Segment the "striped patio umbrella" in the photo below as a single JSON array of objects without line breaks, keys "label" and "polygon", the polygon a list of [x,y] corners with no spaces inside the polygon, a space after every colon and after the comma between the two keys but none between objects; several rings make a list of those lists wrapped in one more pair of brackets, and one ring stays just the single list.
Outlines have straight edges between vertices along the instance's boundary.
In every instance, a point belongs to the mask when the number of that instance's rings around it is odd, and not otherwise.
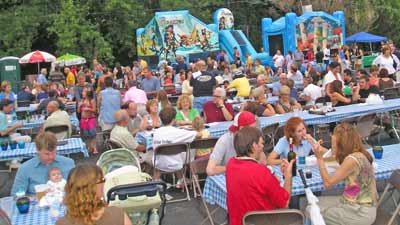
[{"label": "striped patio umbrella", "polygon": [[62,66],[69,66],[82,64],[86,63],[86,59],[82,57],[77,55],[69,54],[68,53],[64,55],[57,58],[56,63],[57,65]]},{"label": "striped patio umbrella", "polygon": [[37,63],[38,67],[38,74],[40,71],[40,63],[43,62],[52,62],[56,61],[56,57],[46,52],[40,51],[35,51],[27,54],[20,58],[19,61],[20,64],[33,63]]}]

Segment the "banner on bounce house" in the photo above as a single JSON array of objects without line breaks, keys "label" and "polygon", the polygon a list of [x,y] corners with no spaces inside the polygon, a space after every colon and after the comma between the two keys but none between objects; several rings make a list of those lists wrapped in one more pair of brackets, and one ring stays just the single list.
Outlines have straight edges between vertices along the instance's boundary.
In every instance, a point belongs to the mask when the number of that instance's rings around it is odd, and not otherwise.
[{"label": "banner on bounce house", "polygon": [[234,28],[234,18],[232,13],[229,9],[223,8],[219,9],[218,9],[215,14],[216,18],[215,17],[214,21],[218,21],[218,24],[219,30],[233,30]]},{"label": "banner on bounce house", "polygon": [[296,36],[297,46],[300,50],[305,51],[310,49],[316,50],[318,46],[326,47],[329,43],[330,49],[336,49],[343,45],[343,35],[341,26],[338,22],[317,16],[318,17],[311,17],[305,21],[301,22],[296,25]]},{"label": "banner on bounce house", "polygon": [[160,56],[160,60],[163,59],[170,61],[175,61],[176,56],[185,56],[192,53],[198,53],[208,51],[214,51],[219,49],[218,34],[207,27],[188,13],[174,14],[162,14],[156,13],[156,15],[144,29],[144,31],[137,37],[138,49],[138,56],[152,56],[156,55]]}]

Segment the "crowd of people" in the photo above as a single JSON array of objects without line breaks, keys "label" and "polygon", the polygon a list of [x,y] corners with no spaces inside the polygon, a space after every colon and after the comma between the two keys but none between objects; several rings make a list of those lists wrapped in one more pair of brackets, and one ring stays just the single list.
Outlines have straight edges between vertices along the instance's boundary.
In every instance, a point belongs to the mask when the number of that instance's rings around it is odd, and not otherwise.
[{"label": "crowd of people", "polygon": [[[56,136],[48,132],[41,132],[35,139],[38,155],[22,164],[18,170],[11,193],[15,195],[21,189],[28,194],[35,194],[34,185],[47,183],[49,168],[58,167],[63,177],[67,178],[65,203],[68,209],[66,216],[56,224],[70,224],[74,221],[88,225],[98,220],[108,221],[112,218],[118,218],[121,224],[131,224],[123,212],[105,205],[101,198],[99,189],[93,188],[104,183],[103,174],[96,166],[84,165],[75,167],[73,160],[56,154],[57,140],[70,137],[74,131],[69,114],[65,111],[68,104],[76,104],[76,115],[80,122],[80,135],[86,141],[88,150],[92,154],[98,154],[96,143],[98,136],[98,126],[104,132],[110,131],[110,141],[132,151],[141,162],[156,167],[153,179],[160,179],[160,171],[172,172],[183,168],[187,158],[185,154],[158,156],[154,159],[153,151],[147,151],[146,143],[141,143],[134,137],[140,132],[154,129],[153,148],[163,144],[182,142],[191,142],[195,139],[211,137],[204,124],[227,121],[234,121],[228,131],[221,136],[213,149],[203,149],[194,153],[193,158],[209,157],[206,171],[209,176],[226,172],[227,192],[227,202],[230,224],[240,224],[245,213],[252,210],[267,210],[287,207],[291,198],[292,178],[291,169],[294,161],[288,162],[286,158],[289,150],[289,140],[293,140],[294,151],[298,151],[300,144],[307,154],[316,154],[322,178],[327,189],[344,180],[346,187],[342,196],[319,201],[326,224],[370,224],[375,220],[376,188],[371,156],[365,151],[356,129],[348,124],[340,124],[333,130],[332,147],[340,168],[331,176],[326,171],[322,157],[326,150],[307,131],[307,126],[301,118],[293,117],[285,124],[284,133],[268,156],[264,152],[264,142],[257,117],[267,117],[312,108],[318,102],[331,102],[334,107],[356,103],[382,101],[379,96],[383,89],[395,86],[394,75],[399,65],[394,44],[389,42],[382,49],[382,54],[375,60],[370,72],[359,69],[354,73],[347,61],[351,59],[349,47],[345,46],[335,54],[330,53],[329,46],[315,53],[296,51],[283,56],[279,49],[273,58],[274,66],[263,66],[258,58],[252,63],[251,56],[247,55],[247,63],[240,62],[240,53],[236,50],[235,59],[232,63],[224,51],[188,64],[184,57],[178,56],[174,65],[162,60],[154,71],[143,58],[131,65],[122,67],[118,62],[114,68],[105,67],[94,59],[90,67],[78,66],[58,68],[48,74],[43,68],[34,83],[22,85],[18,93],[14,94],[8,81],[1,82],[0,105],[0,134],[2,141],[8,140],[31,142],[30,138],[15,133],[23,124],[18,122],[9,127],[7,115],[15,113],[15,108],[20,101],[37,102],[39,114],[46,115],[43,131],[48,127],[64,125],[69,128],[63,133]],[[278,180],[265,165],[281,165],[284,176],[283,188]],[[177,187],[185,182],[185,174],[177,173]],[[181,126],[191,126],[194,130],[182,130]],[[356,49],[353,53],[358,57],[363,52]],[[275,102],[269,102],[274,95],[279,99]],[[237,103],[241,104],[239,109],[234,108]],[[81,207],[85,209],[84,213],[80,212]],[[106,219],[100,215],[108,215]]]}]

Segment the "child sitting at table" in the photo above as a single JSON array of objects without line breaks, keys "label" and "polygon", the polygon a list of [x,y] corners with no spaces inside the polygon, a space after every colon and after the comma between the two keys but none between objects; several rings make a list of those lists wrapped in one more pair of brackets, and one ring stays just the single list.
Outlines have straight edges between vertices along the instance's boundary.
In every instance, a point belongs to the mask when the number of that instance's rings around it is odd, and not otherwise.
[{"label": "child sitting at table", "polygon": [[64,187],[66,183],[66,181],[67,180],[63,179],[62,174],[60,168],[56,167],[49,169],[49,179],[47,183],[49,190],[48,192],[64,192]]},{"label": "child sitting at table", "polygon": [[61,202],[63,198],[64,194],[64,189],[66,182],[65,178],[63,180],[62,174],[60,168],[56,167],[54,167],[49,170],[48,177],[49,179],[46,184],[48,188],[44,197],[40,199],[40,201],[39,205],[42,206],[50,206],[51,203],[55,201]]},{"label": "child sitting at table", "polygon": [[[210,138],[210,134],[208,130],[206,130],[204,124],[204,120],[200,117],[198,116],[194,118],[192,124],[194,130],[201,134],[201,139]],[[206,148],[208,149],[196,149],[195,159],[206,157],[210,154],[212,150],[211,148]]]}]

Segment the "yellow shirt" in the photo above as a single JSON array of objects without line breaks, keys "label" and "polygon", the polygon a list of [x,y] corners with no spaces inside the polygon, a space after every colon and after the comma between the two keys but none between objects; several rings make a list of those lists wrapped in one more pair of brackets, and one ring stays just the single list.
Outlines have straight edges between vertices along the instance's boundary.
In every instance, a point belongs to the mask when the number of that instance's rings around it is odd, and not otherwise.
[{"label": "yellow shirt", "polygon": [[250,84],[247,78],[245,77],[240,77],[242,78],[237,78],[235,79],[229,84],[228,89],[233,88],[235,88],[237,91],[237,96],[246,97],[248,97],[250,93]]},{"label": "yellow shirt", "polygon": [[143,58],[140,62],[141,68],[143,69],[148,67],[148,64],[147,63]]},{"label": "yellow shirt", "polygon": [[70,87],[75,85],[75,75],[71,72],[70,71],[67,75],[66,79],[66,83],[67,87]]}]

